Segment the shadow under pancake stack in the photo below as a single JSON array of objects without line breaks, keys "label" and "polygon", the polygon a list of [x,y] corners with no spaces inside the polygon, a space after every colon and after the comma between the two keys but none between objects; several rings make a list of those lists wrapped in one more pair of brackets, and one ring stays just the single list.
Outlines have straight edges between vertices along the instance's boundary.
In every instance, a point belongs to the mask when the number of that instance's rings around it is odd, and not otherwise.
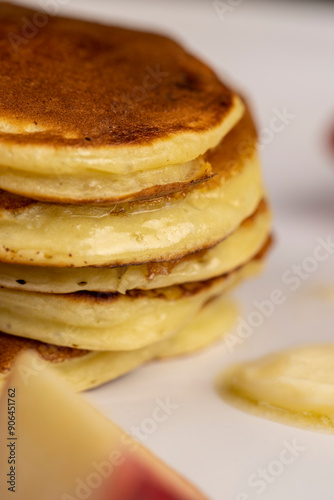
[{"label": "shadow under pancake stack", "polygon": [[32,349],[64,375],[76,389],[82,390],[113,379],[152,359],[180,355],[203,347],[218,338],[233,325],[235,310],[227,295],[228,290],[244,278],[258,271],[269,239],[270,213],[266,203],[256,147],[256,133],[249,110],[241,98],[221,82],[210,68],[186,52],[175,42],[159,35],[55,17],[32,38],[14,48],[7,33],[20,33],[23,16],[31,18],[34,11],[0,3],[1,70],[0,89],[0,331],[0,381],[6,377],[17,354],[24,349]]}]

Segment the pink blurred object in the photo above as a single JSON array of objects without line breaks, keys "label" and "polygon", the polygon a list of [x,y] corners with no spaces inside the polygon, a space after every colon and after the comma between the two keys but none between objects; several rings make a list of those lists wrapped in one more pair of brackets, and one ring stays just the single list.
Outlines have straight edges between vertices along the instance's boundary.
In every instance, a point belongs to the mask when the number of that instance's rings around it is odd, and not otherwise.
[{"label": "pink blurred object", "polygon": [[329,140],[330,138],[330,148],[333,154],[334,154],[334,124],[331,130]]},{"label": "pink blurred object", "polygon": [[167,484],[165,481],[149,469],[129,456],[127,456],[125,462],[117,469],[117,473],[111,477],[111,481],[108,486],[108,491],[106,491],[106,500],[193,500],[185,496],[174,488],[172,483]]}]

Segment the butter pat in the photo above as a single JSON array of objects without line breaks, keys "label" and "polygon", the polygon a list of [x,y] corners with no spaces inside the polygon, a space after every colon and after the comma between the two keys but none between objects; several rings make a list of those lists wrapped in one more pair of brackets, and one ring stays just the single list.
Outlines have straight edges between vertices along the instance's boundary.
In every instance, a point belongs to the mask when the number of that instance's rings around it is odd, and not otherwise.
[{"label": "butter pat", "polygon": [[266,417],[302,427],[306,427],[334,431],[334,344],[328,345],[324,344],[297,348],[282,352],[269,355],[259,360],[235,366],[223,374],[218,381],[218,389],[223,398],[247,411]]}]

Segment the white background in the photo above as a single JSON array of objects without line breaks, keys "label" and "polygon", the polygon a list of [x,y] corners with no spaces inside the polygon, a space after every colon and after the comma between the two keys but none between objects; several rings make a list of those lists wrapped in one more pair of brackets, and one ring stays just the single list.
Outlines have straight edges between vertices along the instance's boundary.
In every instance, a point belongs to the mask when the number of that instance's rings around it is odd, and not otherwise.
[{"label": "white background", "polygon": [[[194,52],[213,65],[218,72],[248,96],[256,112],[260,130],[269,126],[275,110],[286,110],[295,116],[281,133],[276,133],[262,151],[264,173],[275,216],[275,243],[262,276],[243,285],[235,295],[241,300],[243,319],[254,310],[253,301],[269,298],[271,291],[279,287],[287,298],[251,337],[231,353],[223,342],[201,354],[174,361],[152,363],[118,380],[86,394],[87,398],[106,415],[129,431],[133,425],[141,425],[156,407],[156,398],[164,399],[168,396],[179,408],[144,441],[149,448],[195,483],[214,500],[233,499],[302,500],[332,500],[334,492],[334,437],[299,430],[244,414],[226,405],[214,392],[214,379],[223,368],[237,361],[256,357],[271,351],[303,343],[332,341],[334,334],[334,254],[304,281],[296,292],[292,292],[288,284],[282,283],[282,275],[294,265],[302,265],[305,258],[312,255],[319,237],[334,236],[334,148],[331,156],[329,145],[330,130],[334,128],[334,4],[317,2],[224,1],[225,5],[235,5],[220,19],[212,1],[146,1],[71,0],[60,10],[107,21],[146,27],[173,35]],[[292,464],[285,466],[284,471],[269,484],[261,495],[246,482],[260,467],[267,468],[278,458],[286,440],[291,443],[294,439],[304,449]],[[39,2],[24,2],[35,6]]]}]

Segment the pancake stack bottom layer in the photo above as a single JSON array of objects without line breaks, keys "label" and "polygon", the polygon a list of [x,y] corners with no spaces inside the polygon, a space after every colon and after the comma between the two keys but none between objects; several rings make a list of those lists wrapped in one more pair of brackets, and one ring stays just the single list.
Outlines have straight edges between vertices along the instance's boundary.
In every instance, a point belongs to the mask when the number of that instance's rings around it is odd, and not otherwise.
[{"label": "pancake stack bottom layer", "polygon": [[[54,17],[35,37],[15,50],[9,41],[0,46],[2,69],[0,76],[0,332],[0,383],[5,380],[18,353],[27,349],[35,350],[46,363],[52,364],[79,391],[116,378],[149,360],[182,355],[202,348],[215,341],[232,328],[238,311],[227,292],[242,280],[257,273],[270,240],[271,218],[263,187],[256,145],[257,137],[249,109],[240,97],[224,85],[210,69],[171,40],[162,36],[76,20]],[[30,18],[34,11],[0,2],[0,34],[19,33],[22,16]]]}]

